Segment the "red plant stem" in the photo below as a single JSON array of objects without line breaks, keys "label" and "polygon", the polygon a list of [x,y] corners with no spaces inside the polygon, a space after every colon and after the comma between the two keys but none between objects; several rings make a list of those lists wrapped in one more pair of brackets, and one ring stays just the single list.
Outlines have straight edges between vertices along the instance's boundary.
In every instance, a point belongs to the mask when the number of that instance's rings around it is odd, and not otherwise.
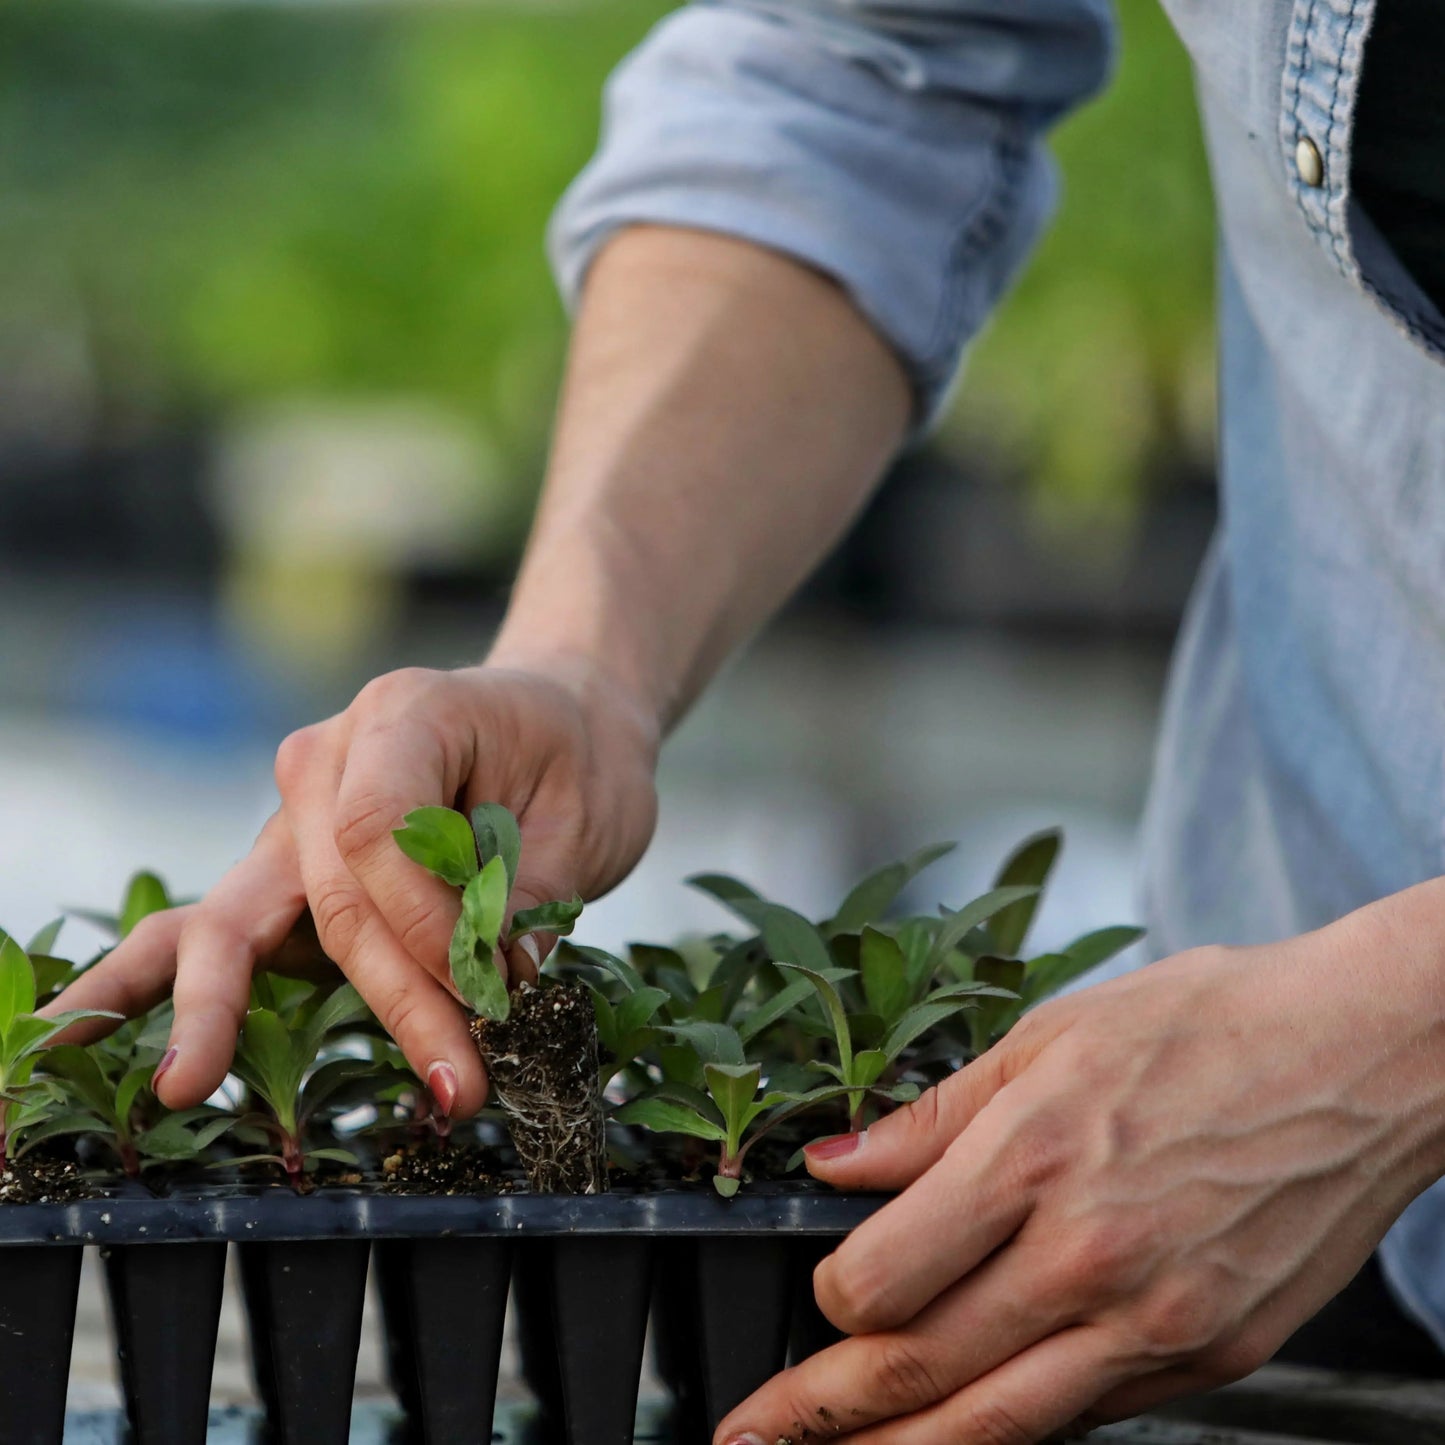
[{"label": "red plant stem", "polygon": [[117,1150],[123,1169],[127,1176],[137,1179],[141,1173],[141,1162],[140,1157],[133,1143],[129,1139],[119,1138],[117,1142]]}]

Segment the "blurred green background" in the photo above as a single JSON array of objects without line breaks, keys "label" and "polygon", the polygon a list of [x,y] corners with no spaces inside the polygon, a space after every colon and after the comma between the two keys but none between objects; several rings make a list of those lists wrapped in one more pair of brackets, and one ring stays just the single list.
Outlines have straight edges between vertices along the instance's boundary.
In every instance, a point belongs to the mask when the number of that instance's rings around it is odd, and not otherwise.
[{"label": "blurred green background", "polygon": [[[0,65],[0,372],[22,423],[59,429],[129,435],[221,426],[230,415],[300,398],[362,402],[401,396],[438,403],[481,434],[500,490],[489,538],[505,551],[523,526],[541,467],[565,327],[541,254],[548,210],[595,143],[599,89],[608,70],[668,6],[646,0],[593,3],[310,6],[120,5],[103,0],[9,0]],[[1056,145],[1067,183],[1062,215],[1034,265],[981,345],[938,446],[1024,483],[1038,519],[1072,526],[1082,514],[1115,531],[1129,526],[1149,488],[1208,461],[1212,407],[1210,206],[1184,54],[1156,6],[1126,0],[1122,74],[1107,97],[1061,128]]]}]

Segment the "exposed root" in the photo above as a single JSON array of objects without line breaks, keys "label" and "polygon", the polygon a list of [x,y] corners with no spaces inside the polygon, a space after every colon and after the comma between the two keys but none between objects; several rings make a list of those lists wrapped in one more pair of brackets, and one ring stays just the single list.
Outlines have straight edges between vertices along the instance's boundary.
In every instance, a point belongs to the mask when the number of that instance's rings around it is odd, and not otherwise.
[{"label": "exposed root", "polygon": [[605,1118],[598,1086],[599,1053],[592,997],[584,987],[558,984],[540,990],[524,982],[512,994],[512,1012],[505,1022],[474,1018],[471,1031],[489,1075],[492,1091],[509,1116],[512,1138],[533,1192],[593,1194],[607,1191]]}]

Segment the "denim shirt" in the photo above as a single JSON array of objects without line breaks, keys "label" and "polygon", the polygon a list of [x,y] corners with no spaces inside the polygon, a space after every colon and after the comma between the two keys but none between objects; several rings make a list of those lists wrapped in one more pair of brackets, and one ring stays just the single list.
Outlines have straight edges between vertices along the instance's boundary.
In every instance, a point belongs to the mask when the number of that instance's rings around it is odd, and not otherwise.
[{"label": "denim shirt", "polygon": [[[1158,955],[1205,943],[1261,943],[1316,927],[1368,902],[1445,871],[1445,324],[1350,194],[1352,116],[1375,0],[1165,0],[1194,62],[1220,217],[1221,527],[1197,585],[1175,656],[1144,832],[1143,911]],[[550,236],[555,269],[570,299],[602,240],[628,222],[669,223],[726,232],[795,256],[837,279],[909,367],[924,423],[943,403],[968,345],[1047,221],[1055,188],[1043,138],[1051,122],[1106,81],[1112,57],[1106,0],[702,0],[668,18],[610,80],[601,150],[558,208]],[[1445,1183],[1414,1202],[1382,1245],[1382,1262],[1399,1300],[1445,1345]]]}]

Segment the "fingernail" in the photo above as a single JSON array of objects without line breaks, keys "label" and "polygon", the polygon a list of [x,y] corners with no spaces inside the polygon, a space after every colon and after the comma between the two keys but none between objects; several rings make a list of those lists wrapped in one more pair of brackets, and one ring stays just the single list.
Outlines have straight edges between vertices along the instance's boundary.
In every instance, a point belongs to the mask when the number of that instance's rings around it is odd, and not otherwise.
[{"label": "fingernail", "polygon": [[152,1075],[151,1088],[153,1093],[160,1081],[175,1061],[178,1051],[175,1046],[171,1046],[165,1052]]},{"label": "fingernail", "polygon": [[863,1145],[867,1130],[828,1137],[814,1142],[806,1146],[804,1152],[809,1160],[818,1161],[837,1159],[853,1153]]},{"label": "fingernail", "polygon": [[539,945],[534,935],[526,934],[519,939],[517,945],[520,950],[526,954],[535,968],[539,968],[541,962]]},{"label": "fingernail", "polygon": [[731,1438],[726,1445],[766,1445],[765,1441],[757,1434],[749,1432]]},{"label": "fingernail", "polygon": [[450,1063],[443,1061],[432,1063],[427,1072],[427,1082],[442,1117],[448,1117],[454,1105],[458,1089],[457,1077],[454,1069]]}]

